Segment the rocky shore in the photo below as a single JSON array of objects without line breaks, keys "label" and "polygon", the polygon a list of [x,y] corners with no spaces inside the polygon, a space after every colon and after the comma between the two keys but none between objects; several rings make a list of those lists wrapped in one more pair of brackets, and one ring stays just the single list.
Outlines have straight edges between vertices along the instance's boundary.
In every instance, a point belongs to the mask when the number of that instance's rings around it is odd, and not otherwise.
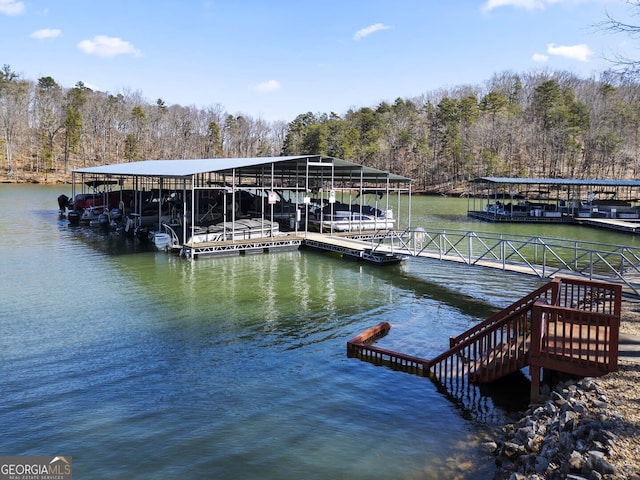
[{"label": "rocky shore", "polygon": [[485,446],[494,452],[498,469],[497,478],[530,479],[610,479],[617,478],[640,479],[635,466],[629,463],[621,448],[634,433],[636,426],[627,424],[626,420],[613,408],[605,390],[595,379],[588,378],[558,384],[545,403],[532,406],[521,420],[503,427],[500,444],[489,441]]},{"label": "rocky shore", "polygon": [[[494,479],[568,479],[579,480],[616,479],[640,480],[640,359],[622,355],[619,362],[619,371],[602,377],[573,380],[558,383],[548,394],[548,399],[543,403],[532,405],[518,421],[504,426],[494,433],[493,439],[484,443],[484,447],[495,459],[497,470]],[[620,335],[640,339],[640,303],[636,300],[624,300]]]}]

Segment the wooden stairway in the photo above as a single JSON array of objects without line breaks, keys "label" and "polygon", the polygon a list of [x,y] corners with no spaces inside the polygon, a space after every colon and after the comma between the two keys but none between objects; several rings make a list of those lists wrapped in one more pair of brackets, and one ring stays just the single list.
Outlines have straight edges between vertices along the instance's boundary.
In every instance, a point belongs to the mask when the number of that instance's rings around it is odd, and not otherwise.
[{"label": "wooden stairway", "polygon": [[[528,365],[528,353],[531,340],[530,334],[528,336],[514,338],[498,345],[490,351],[487,355],[476,360],[476,363],[468,377],[475,383],[488,383],[516,372]],[[518,352],[525,352],[525,355],[518,355]]]},{"label": "wooden stairway", "polygon": [[450,338],[450,348],[433,359],[425,359],[375,347],[375,340],[388,333],[392,325],[384,322],[347,341],[347,355],[392,366],[397,369],[430,377],[444,385],[453,378],[467,377],[475,384],[488,383],[504,377],[528,366],[531,374],[531,401],[538,399],[541,374],[543,368],[584,376],[598,376],[617,370],[618,339],[621,305],[621,285],[573,278],[556,278],[508,307],[456,337]]}]

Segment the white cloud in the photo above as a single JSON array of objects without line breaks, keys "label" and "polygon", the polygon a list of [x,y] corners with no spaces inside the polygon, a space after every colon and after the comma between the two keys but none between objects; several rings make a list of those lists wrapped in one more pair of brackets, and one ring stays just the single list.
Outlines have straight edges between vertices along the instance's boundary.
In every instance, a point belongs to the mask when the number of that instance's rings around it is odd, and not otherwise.
[{"label": "white cloud", "polygon": [[281,83],[275,80],[269,80],[259,84],[252,88],[255,90],[261,92],[269,92],[278,90],[282,88]]},{"label": "white cloud", "polygon": [[0,0],[0,14],[11,15],[18,15],[23,13],[25,9],[24,2],[20,1],[12,0]]},{"label": "white cloud", "polygon": [[592,2],[597,2],[603,0],[487,0],[485,4],[481,8],[483,12],[488,12],[494,9],[502,7],[511,7],[529,10],[533,10],[537,9],[542,10],[551,4],[568,3],[574,4]]},{"label": "white cloud", "polygon": [[552,55],[559,56],[584,62],[588,62],[590,57],[593,53],[589,47],[585,44],[582,44],[570,46],[557,46],[551,43],[547,45],[547,54]]},{"label": "white cloud", "polygon": [[542,63],[547,62],[549,58],[547,55],[536,53],[534,53],[532,57],[532,59],[536,62]]},{"label": "white cloud", "polygon": [[54,38],[60,36],[62,32],[60,29],[42,29],[34,32],[29,36],[32,38],[37,39],[41,39]]},{"label": "white cloud", "polygon": [[87,54],[100,56],[101,57],[111,57],[124,54],[130,54],[137,57],[142,56],[141,51],[129,42],[121,40],[120,38],[114,37],[110,37],[103,35],[97,35],[91,40],[83,40],[77,44],[78,48]]},{"label": "white cloud", "polygon": [[378,31],[390,29],[391,27],[385,25],[381,23],[377,23],[370,26],[361,29],[357,31],[354,35],[353,39],[357,41]]},{"label": "white cloud", "polygon": [[510,7],[520,8],[528,10],[540,9],[544,9],[545,1],[543,0],[488,0],[482,7],[482,12],[488,12],[494,9],[501,7]]}]

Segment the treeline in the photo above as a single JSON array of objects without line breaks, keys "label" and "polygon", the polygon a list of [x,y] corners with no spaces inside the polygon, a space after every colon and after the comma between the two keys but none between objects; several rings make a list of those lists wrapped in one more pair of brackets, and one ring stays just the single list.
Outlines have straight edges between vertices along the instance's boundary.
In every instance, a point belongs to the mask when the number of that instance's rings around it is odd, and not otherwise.
[{"label": "treeline", "polygon": [[166,105],[162,98],[151,104],[137,91],[112,94],[91,90],[80,82],[70,89],[62,88],[52,77],[26,80],[6,65],[0,71],[0,166],[5,178],[23,180],[68,179],[73,168],[150,159],[241,157],[316,154],[333,156],[411,177],[416,181],[416,190],[449,190],[462,187],[468,178],[490,176],[598,178],[638,178],[640,141],[640,85],[633,78],[604,71],[598,78],[584,79],[567,72],[545,71],[523,74],[504,72],[480,86],[463,86],[350,111],[342,115],[334,113],[303,113],[290,122],[269,122],[246,115],[229,114],[221,105],[206,107]]}]

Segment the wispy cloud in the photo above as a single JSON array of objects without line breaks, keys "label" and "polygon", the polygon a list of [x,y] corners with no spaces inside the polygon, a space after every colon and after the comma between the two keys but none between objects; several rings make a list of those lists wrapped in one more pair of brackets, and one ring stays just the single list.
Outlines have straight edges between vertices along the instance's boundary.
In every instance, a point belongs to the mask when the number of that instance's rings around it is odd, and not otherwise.
[{"label": "wispy cloud", "polygon": [[269,92],[278,90],[282,88],[282,85],[276,80],[269,80],[258,84],[250,89],[261,92]]},{"label": "wispy cloud", "polygon": [[532,57],[533,61],[540,63],[544,63],[548,61],[550,56],[538,53],[534,53]]},{"label": "wispy cloud", "polygon": [[130,54],[137,57],[142,56],[142,52],[132,44],[117,37],[110,37],[103,35],[99,35],[90,40],[83,40],[77,44],[78,48],[85,53],[91,55],[96,55],[102,57],[113,57],[119,55],[125,55]]},{"label": "wispy cloud", "polygon": [[9,15],[17,15],[21,14],[25,11],[25,7],[24,2],[20,1],[12,0],[0,0],[0,14]]},{"label": "wispy cloud", "polygon": [[533,61],[541,63],[547,62],[550,58],[550,56],[555,56],[583,62],[589,62],[590,58],[593,54],[592,50],[585,44],[582,44],[570,46],[562,46],[551,43],[547,45],[547,54],[534,53],[532,57]]},{"label": "wispy cloud", "polygon": [[392,27],[382,24],[384,23],[377,23],[361,29],[356,32],[353,37],[353,40],[358,41],[365,37],[366,37],[376,32],[389,29]]},{"label": "wispy cloud", "polygon": [[593,53],[587,44],[581,44],[569,46],[563,46],[550,43],[547,46],[547,53],[550,55],[558,56],[583,62],[588,62]]},{"label": "wispy cloud", "polygon": [[544,9],[544,0],[489,0],[481,7],[483,12],[488,12],[501,7],[511,7],[520,8],[528,10],[540,9]]},{"label": "wispy cloud", "polygon": [[30,33],[30,38],[38,39],[42,39],[55,38],[61,35],[62,31],[59,29],[43,29],[35,31],[31,35]]},{"label": "wispy cloud", "polygon": [[583,3],[600,1],[602,0],[487,0],[485,4],[481,8],[483,12],[488,12],[497,8],[504,7],[511,7],[529,10],[543,10],[549,5],[563,3]]}]

